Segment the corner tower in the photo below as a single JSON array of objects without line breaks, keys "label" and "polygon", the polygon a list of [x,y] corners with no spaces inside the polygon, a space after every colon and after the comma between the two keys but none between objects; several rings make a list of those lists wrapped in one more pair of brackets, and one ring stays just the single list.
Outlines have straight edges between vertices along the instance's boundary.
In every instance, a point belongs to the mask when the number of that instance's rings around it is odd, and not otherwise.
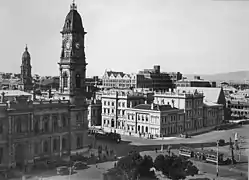
[{"label": "corner tower", "polygon": [[29,91],[32,90],[32,82],[31,67],[32,69],[31,64],[31,57],[29,51],[28,53],[28,48],[26,44],[25,50],[22,56],[21,73],[21,87],[22,85],[21,89],[25,91]]},{"label": "corner tower", "polygon": [[69,99],[72,104],[78,104],[85,103],[85,87],[86,67],[87,63],[86,62],[84,42],[86,33],[84,29],[82,24],[82,20],[80,15],[77,11],[77,5],[73,2],[70,7],[70,10],[66,17],[65,22],[63,28],[61,32],[62,36],[62,47],[60,60],[59,64],[60,68],[60,93],[65,99]]}]

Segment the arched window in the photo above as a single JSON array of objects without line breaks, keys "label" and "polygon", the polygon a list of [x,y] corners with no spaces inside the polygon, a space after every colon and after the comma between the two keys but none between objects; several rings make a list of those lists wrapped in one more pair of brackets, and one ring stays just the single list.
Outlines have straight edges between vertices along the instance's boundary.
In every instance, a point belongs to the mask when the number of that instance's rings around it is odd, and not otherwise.
[{"label": "arched window", "polygon": [[81,86],[81,79],[80,74],[76,74],[75,78],[76,80],[76,88],[80,88]]},{"label": "arched window", "polygon": [[38,133],[39,131],[39,124],[37,120],[35,123],[34,129],[35,133]]},{"label": "arched window", "polygon": [[56,151],[57,149],[57,139],[53,139],[53,151]]},{"label": "arched window", "polygon": [[63,75],[62,79],[63,81],[63,88],[67,88],[68,86],[68,76],[66,72],[64,72]]},{"label": "arched window", "polygon": [[53,119],[53,129],[55,132],[58,128],[58,121],[57,116],[54,116]]},{"label": "arched window", "polygon": [[67,125],[67,118],[64,114],[62,117],[62,127],[66,127]]},{"label": "arched window", "polygon": [[44,149],[43,147],[44,152],[48,152],[48,142],[46,140],[44,143]]},{"label": "arched window", "polygon": [[21,133],[22,132],[21,123],[21,119],[17,119],[17,133]]},{"label": "arched window", "polygon": [[46,117],[44,117],[44,131],[47,132],[48,132],[49,128],[48,122],[48,118]]},{"label": "arched window", "polygon": [[78,135],[77,140],[77,148],[80,148],[81,146],[81,139]]},{"label": "arched window", "polygon": [[62,140],[62,149],[65,149],[66,147],[66,139],[64,137]]}]

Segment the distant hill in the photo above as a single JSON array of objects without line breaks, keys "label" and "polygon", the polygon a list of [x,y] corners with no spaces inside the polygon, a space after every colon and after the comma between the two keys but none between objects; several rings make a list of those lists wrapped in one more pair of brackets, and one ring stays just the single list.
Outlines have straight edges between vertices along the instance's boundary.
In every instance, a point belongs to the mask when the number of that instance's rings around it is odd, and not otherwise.
[{"label": "distant hill", "polygon": [[[237,71],[235,72],[221,73],[209,75],[205,74],[201,75],[197,74],[195,74],[201,77],[201,79],[220,82],[222,81],[231,82],[243,83],[247,80],[248,83],[249,81],[249,71]],[[189,79],[194,79],[192,78],[196,75],[194,74],[187,74],[183,76],[187,77]]]}]

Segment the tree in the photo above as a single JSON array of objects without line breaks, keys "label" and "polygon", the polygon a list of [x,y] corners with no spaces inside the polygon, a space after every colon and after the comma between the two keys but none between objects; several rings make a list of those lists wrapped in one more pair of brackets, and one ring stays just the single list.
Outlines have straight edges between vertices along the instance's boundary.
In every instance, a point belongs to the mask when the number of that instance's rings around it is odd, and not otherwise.
[{"label": "tree", "polygon": [[117,168],[121,170],[126,177],[128,179],[132,180],[137,178],[138,176],[142,178],[143,177],[155,177],[155,175],[153,171],[150,171],[150,170],[153,166],[153,160],[150,156],[146,156],[142,157],[138,152],[130,152],[128,155],[120,159],[117,164]]},{"label": "tree", "polygon": [[173,155],[172,156],[164,155],[166,156],[160,155],[158,156],[157,156],[154,162],[154,166],[156,169],[156,170],[160,171],[166,176],[171,179],[176,180],[181,179],[185,179],[187,175],[192,175],[198,174],[198,168],[194,166],[192,162],[180,157]]}]

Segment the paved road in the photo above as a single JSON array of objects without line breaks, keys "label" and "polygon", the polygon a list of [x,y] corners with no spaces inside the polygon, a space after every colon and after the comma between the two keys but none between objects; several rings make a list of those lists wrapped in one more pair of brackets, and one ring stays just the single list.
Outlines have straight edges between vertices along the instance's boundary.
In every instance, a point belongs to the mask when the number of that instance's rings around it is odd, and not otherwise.
[{"label": "paved road", "polygon": [[[229,139],[229,137],[234,137],[234,133],[237,132],[240,136],[244,136],[244,140],[248,142],[249,137],[249,133],[247,133],[249,130],[249,125],[236,129],[232,130],[220,131],[215,131],[200,135],[187,139],[178,138],[159,140],[151,140],[128,136],[122,136],[123,142],[118,144],[111,142],[97,141],[95,146],[101,145],[105,147],[106,146],[110,149],[114,150],[117,156],[125,156],[131,150],[135,149],[140,152],[145,151],[150,151],[156,148],[160,149],[161,144],[175,144],[176,148],[181,143],[189,144],[187,143],[195,144],[199,146],[204,143],[209,143],[209,146],[215,146],[215,142],[219,139],[225,139],[227,142]],[[94,167],[92,167],[76,174],[72,175],[71,180],[77,180],[81,176],[87,176],[87,179],[91,180],[100,179],[103,169]],[[216,175],[215,167],[214,165],[204,164],[199,164],[199,168],[207,170],[212,173]],[[235,174],[237,180],[239,180],[240,173],[234,173],[234,171],[225,170],[221,170],[220,172],[222,176],[231,176]],[[68,177],[64,176],[58,176],[59,180],[68,179]],[[47,174],[50,176],[54,175],[55,171],[54,171]],[[57,180],[57,176],[54,176],[53,180]],[[90,138],[89,142],[90,141],[94,142]],[[108,164],[103,167],[108,167]]]}]

